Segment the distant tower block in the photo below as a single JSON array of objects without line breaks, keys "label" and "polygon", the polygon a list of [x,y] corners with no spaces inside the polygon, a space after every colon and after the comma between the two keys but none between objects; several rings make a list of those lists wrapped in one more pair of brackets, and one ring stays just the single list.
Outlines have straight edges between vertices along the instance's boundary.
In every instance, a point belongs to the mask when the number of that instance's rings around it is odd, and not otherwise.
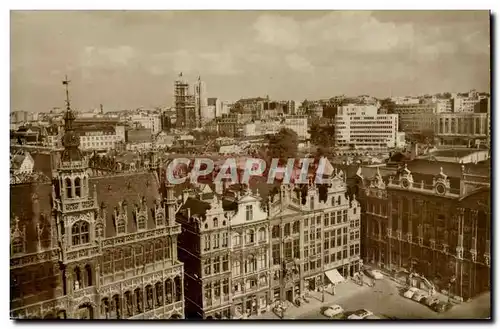
[{"label": "distant tower block", "polygon": [[179,128],[196,128],[195,105],[194,96],[190,94],[188,82],[184,80],[181,72],[178,79],[174,82],[174,92],[176,115],[176,126]]}]

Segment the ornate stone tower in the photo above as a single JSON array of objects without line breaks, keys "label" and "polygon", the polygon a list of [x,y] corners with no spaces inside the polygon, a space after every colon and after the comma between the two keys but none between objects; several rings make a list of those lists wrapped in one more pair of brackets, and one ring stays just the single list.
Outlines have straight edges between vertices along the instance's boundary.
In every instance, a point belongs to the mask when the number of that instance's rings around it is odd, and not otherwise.
[{"label": "ornate stone tower", "polygon": [[58,242],[60,246],[60,260],[64,278],[64,293],[70,296],[83,289],[94,286],[96,282],[96,271],[99,249],[96,243],[95,223],[97,210],[98,210],[96,193],[90,194],[88,171],[88,161],[79,149],[80,138],[73,126],[75,116],[71,108],[68,89],[70,81],[66,78],[62,83],[66,88],[66,98],[65,129],[62,141],[64,148],[61,154],[60,163],[57,169],[57,174],[54,182],[53,195]]}]

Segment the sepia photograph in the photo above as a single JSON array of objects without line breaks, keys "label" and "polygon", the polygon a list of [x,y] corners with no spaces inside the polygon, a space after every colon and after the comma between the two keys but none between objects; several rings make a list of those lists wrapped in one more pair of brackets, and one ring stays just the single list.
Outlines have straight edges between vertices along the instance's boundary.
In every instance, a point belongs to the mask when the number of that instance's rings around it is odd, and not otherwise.
[{"label": "sepia photograph", "polygon": [[493,261],[491,115],[492,12],[484,10],[10,10],[10,182],[9,193],[10,241],[9,320],[220,320],[273,321],[302,320],[329,322],[420,320],[492,320]]}]

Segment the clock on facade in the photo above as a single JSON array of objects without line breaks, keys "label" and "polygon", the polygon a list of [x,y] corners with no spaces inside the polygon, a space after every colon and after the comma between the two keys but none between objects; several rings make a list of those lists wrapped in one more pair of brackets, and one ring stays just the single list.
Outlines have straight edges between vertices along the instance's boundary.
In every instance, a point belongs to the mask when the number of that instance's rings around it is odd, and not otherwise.
[{"label": "clock on facade", "polygon": [[410,186],[410,181],[409,183],[408,179],[403,179],[402,182],[402,186],[405,188],[409,188]]},{"label": "clock on facade", "polygon": [[446,192],[446,188],[444,184],[442,183],[437,183],[435,189],[437,194],[442,195],[444,195]]}]

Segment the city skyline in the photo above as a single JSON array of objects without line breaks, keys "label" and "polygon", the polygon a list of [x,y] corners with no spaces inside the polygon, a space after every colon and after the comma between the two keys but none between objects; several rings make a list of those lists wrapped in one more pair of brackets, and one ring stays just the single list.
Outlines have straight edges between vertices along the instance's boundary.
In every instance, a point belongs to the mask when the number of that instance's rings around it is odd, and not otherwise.
[{"label": "city skyline", "polygon": [[64,105],[64,98],[58,85],[66,73],[78,87],[73,94],[74,107],[82,109],[97,108],[101,102],[106,110],[115,110],[154,106],[173,106],[173,83],[181,71],[191,83],[200,75],[207,85],[208,97],[235,100],[240,98],[270,95],[274,99],[291,99],[296,100],[324,98],[339,94],[354,95],[366,94],[383,97],[443,92],[461,92],[473,89],[490,92],[489,11],[428,11],[424,12],[394,11],[176,11],[107,12],[103,11],[53,11],[11,12],[11,110],[43,111]]}]

